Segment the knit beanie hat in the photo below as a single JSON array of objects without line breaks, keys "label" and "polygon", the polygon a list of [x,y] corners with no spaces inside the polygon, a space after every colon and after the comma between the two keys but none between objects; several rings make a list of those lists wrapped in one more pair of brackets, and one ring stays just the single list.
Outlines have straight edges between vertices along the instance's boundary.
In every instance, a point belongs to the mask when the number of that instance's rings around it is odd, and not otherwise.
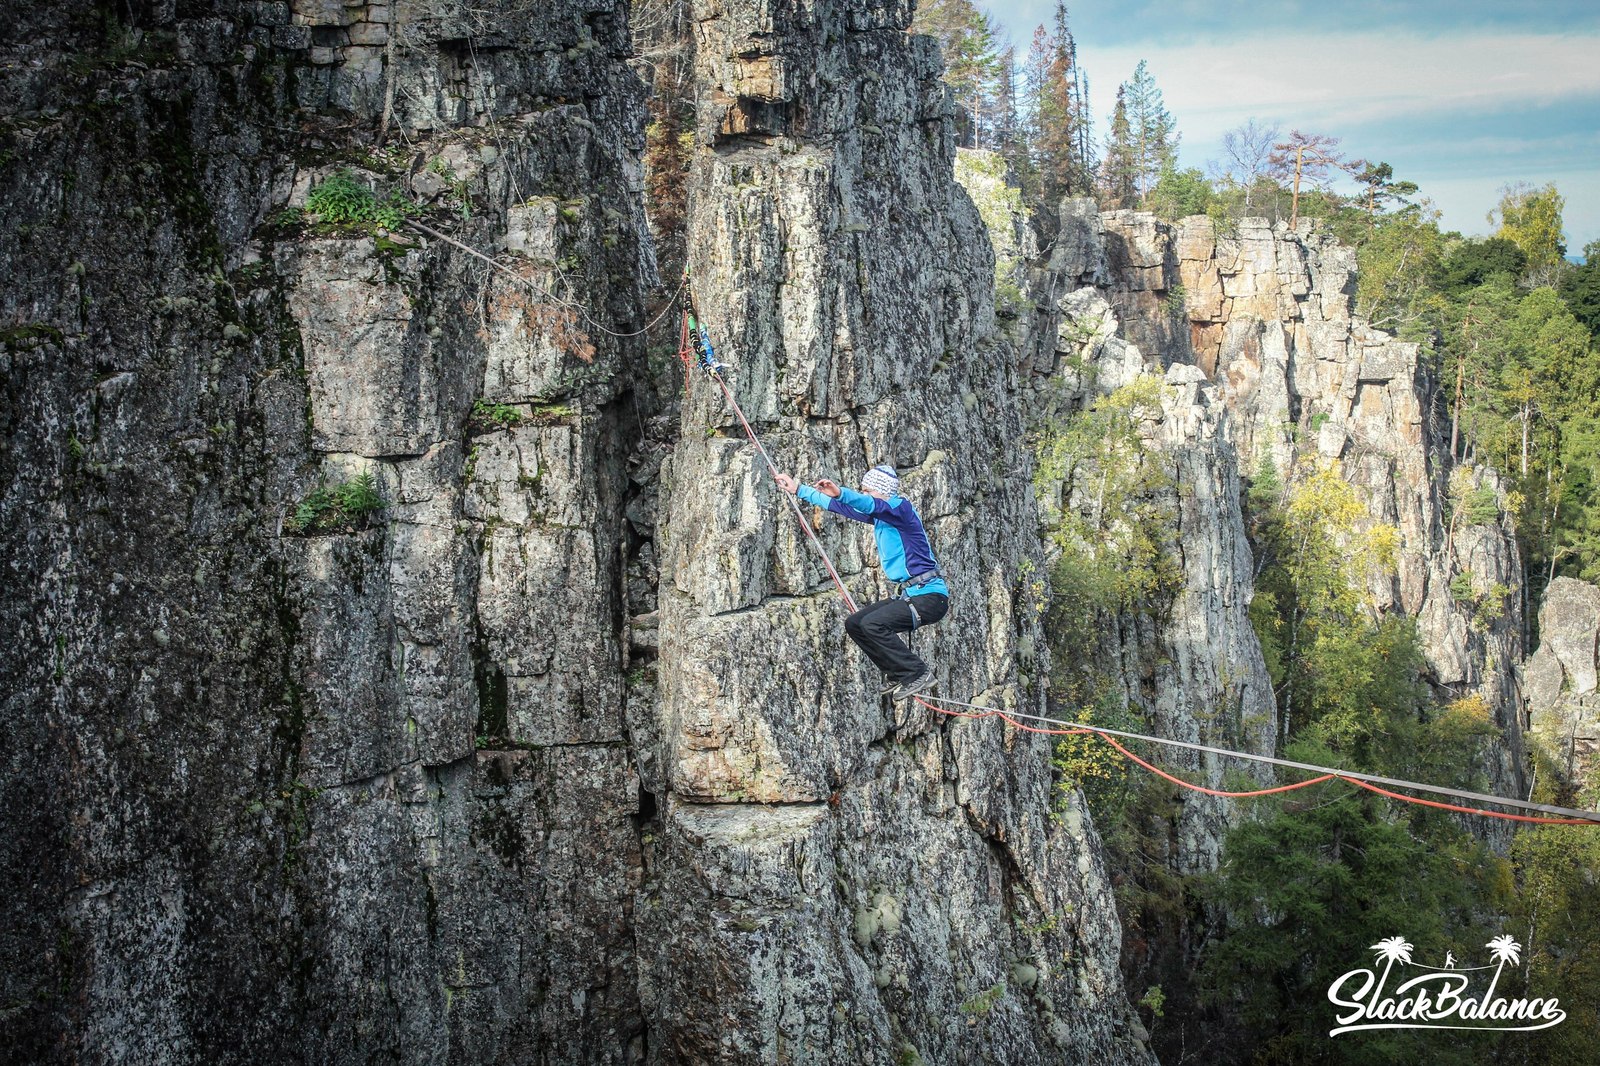
[{"label": "knit beanie hat", "polygon": [[863,477],[861,483],[864,490],[871,492],[878,492],[888,496],[898,495],[899,491],[899,480],[892,466],[887,464],[881,464],[868,471]]}]

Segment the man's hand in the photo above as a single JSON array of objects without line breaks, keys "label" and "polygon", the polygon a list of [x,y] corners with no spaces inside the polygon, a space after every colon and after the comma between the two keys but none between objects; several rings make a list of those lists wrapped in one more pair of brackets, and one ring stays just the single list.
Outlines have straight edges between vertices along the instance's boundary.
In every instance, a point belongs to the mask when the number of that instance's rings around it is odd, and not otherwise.
[{"label": "man's hand", "polygon": [[824,494],[832,498],[838,498],[840,495],[840,487],[834,481],[827,479],[819,479],[817,483],[817,488]]},{"label": "man's hand", "polygon": [[775,475],[775,480],[779,488],[784,492],[794,494],[797,489],[797,481],[792,477],[783,473],[779,473]]}]

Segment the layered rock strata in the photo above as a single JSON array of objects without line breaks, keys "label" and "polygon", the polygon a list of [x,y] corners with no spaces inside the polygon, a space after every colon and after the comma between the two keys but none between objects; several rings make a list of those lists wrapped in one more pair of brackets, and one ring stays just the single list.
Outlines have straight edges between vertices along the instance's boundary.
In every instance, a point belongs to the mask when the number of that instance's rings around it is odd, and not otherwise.
[{"label": "layered rock strata", "polygon": [[1029,348],[1035,371],[1050,372],[1089,349],[1101,389],[1177,366],[1198,368],[1216,405],[1227,409],[1225,439],[1240,477],[1251,478],[1267,464],[1288,484],[1328,461],[1361,493],[1369,522],[1391,525],[1398,533],[1397,568],[1367,575],[1368,592],[1374,611],[1394,611],[1416,619],[1433,686],[1445,697],[1479,693],[1491,709],[1501,742],[1485,747],[1480,767],[1489,788],[1517,795],[1522,773],[1521,721],[1513,668],[1522,656],[1521,580],[1514,542],[1504,514],[1466,505],[1473,493],[1501,493],[1493,471],[1459,466],[1449,458],[1435,407],[1435,387],[1419,357],[1419,347],[1373,329],[1353,313],[1355,254],[1305,226],[1293,232],[1246,218],[1234,232],[1218,234],[1214,221],[1197,216],[1170,227],[1148,214],[1122,211],[1099,214],[1087,200],[1064,204],[1061,236],[1039,283],[1050,310],[1041,339]]},{"label": "layered rock strata", "polygon": [[[1035,266],[1029,293],[1039,310],[1020,339],[1020,364],[1036,388],[1026,407],[1044,431],[1112,393],[1153,397],[1137,406],[1141,508],[1163,517],[1175,573],[1161,593],[1121,611],[1101,611],[1095,644],[1076,662],[1081,690],[1129,707],[1154,734],[1259,754],[1274,754],[1286,730],[1248,614],[1256,568],[1245,531],[1242,484],[1267,469],[1289,487],[1327,463],[1358,490],[1371,523],[1391,524],[1398,533],[1397,567],[1365,576],[1371,607],[1416,618],[1433,688],[1441,697],[1482,696],[1500,733],[1480,750],[1481,785],[1505,795],[1523,795],[1522,723],[1512,668],[1521,655],[1521,584],[1515,546],[1492,471],[1455,465],[1448,455],[1419,348],[1374,330],[1353,314],[1355,255],[1323,236],[1247,219],[1225,234],[1207,217],[1168,225],[1143,212],[1099,212],[1090,200],[1068,201],[1061,208],[1059,233],[1048,260]],[[1245,804],[1157,786],[1152,805],[1138,812],[1140,848],[1134,868],[1114,871],[1157,891],[1163,880],[1149,875],[1151,859],[1180,874],[1215,869],[1226,830],[1249,810]],[[1160,912],[1131,924],[1122,961],[1134,984],[1161,983],[1167,991],[1172,1046],[1204,1040],[1189,983],[1207,933],[1205,915]],[[1272,771],[1244,762],[1161,748],[1160,761],[1213,788],[1241,787],[1229,780],[1272,783]],[[1100,479],[1080,476],[1041,493],[1045,519],[1064,509],[1095,529],[1130,518],[1105,512]],[[1546,712],[1552,730],[1570,738],[1584,733],[1571,710]],[[1506,829],[1476,821],[1470,827],[1504,845]],[[1538,672],[1551,689],[1560,670],[1551,654]]]}]

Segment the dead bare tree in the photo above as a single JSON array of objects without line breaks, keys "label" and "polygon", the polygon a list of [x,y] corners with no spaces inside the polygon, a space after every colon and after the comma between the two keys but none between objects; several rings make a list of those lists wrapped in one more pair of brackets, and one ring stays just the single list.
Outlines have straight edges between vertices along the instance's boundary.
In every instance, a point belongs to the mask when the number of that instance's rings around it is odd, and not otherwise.
[{"label": "dead bare tree", "polygon": [[1305,134],[1294,128],[1287,140],[1274,144],[1268,162],[1274,175],[1280,180],[1292,182],[1291,230],[1297,225],[1301,186],[1303,181],[1320,188],[1324,186],[1334,171],[1363,166],[1365,162],[1348,163],[1334,150],[1340,139],[1325,135]]}]

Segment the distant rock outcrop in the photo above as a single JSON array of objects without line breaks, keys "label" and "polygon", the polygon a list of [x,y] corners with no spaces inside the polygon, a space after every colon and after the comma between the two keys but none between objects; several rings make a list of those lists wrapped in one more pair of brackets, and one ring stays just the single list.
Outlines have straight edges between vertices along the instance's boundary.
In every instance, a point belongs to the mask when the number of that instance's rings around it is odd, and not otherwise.
[{"label": "distant rock outcrop", "polygon": [[[1484,751],[1482,768],[1492,788],[1517,795],[1522,775],[1522,727],[1513,669],[1522,657],[1521,577],[1514,540],[1499,506],[1499,481],[1490,469],[1460,466],[1449,457],[1435,404],[1436,390],[1413,345],[1373,329],[1353,313],[1355,254],[1304,223],[1298,231],[1244,218],[1233,232],[1220,232],[1212,218],[1192,217],[1171,226],[1144,212],[1097,212],[1091,201],[1064,202],[1056,247],[1036,282],[1046,315],[1030,349],[1035,372],[1056,373],[1075,360],[1092,364],[1095,387],[1105,392],[1139,375],[1192,366],[1202,374],[1201,402],[1223,423],[1216,448],[1247,479],[1268,463],[1287,482],[1304,475],[1306,459],[1336,462],[1342,477],[1359,490],[1371,521],[1393,525],[1399,536],[1396,572],[1372,577],[1368,591],[1375,611],[1396,611],[1417,620],[1431,682],[1442,696],[1481,694],[1491,709],[1501,740]],[[1225,520],[1209,536],[1234,537]]]},{"label": "distant rock outcrop", "polygon": [[1600,785],[1600,588],[1582,580],[1557,577],[1547,588],[1539,614],[1540,645],[1524,666],[1523,693],[1527,701],[1530,738],[1542,745],[1568,783],[1587,790]]}]

